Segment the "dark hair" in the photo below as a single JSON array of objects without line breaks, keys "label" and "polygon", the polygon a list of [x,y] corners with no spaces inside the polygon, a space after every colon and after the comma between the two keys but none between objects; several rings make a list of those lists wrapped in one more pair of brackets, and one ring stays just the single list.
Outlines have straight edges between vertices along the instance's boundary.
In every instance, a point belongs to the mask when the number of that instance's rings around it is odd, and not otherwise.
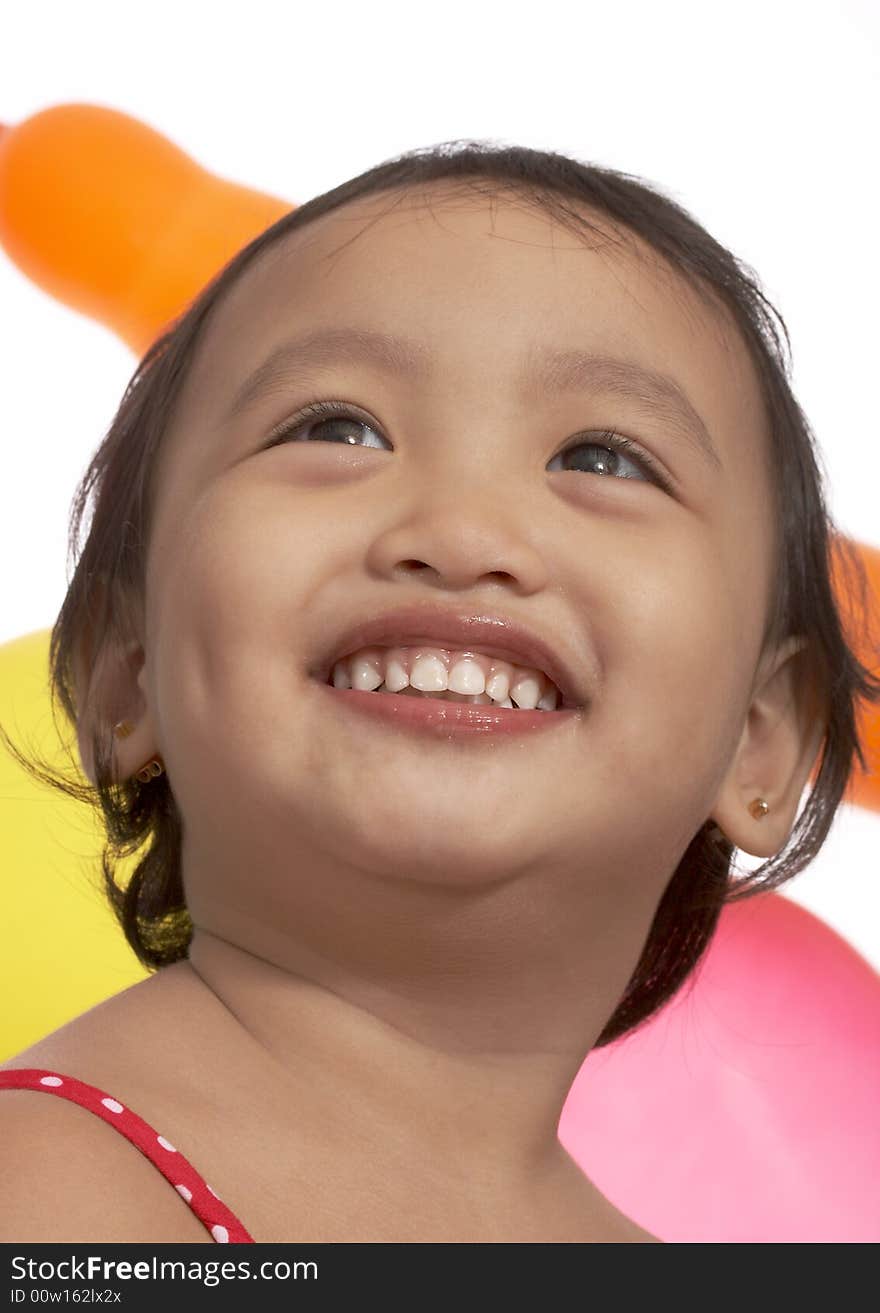
[{"label": "dark hair", "polygon": [[[691,978],[713,936],[723,905],[781,886],[810,863],[828,834],[856,758],[867,769],[856,726],[856,700],[880,701],[880,682],[847,645],[832,586],[832,547],[847,556],[858,581],[865,613],[864,566],[827,514],[811,429],[789,386],[790,365],[774,321],[778,318],[791,351],[786,324],[761,291],[756,274],[712,238],[682,206],[634,176],[580,162],[557,153],[471,141],[454,141],[405,153],[361,174],[286,214],[236,254],[146,352],[131,378],[112,423],[77,489],[71,512],[69,555],[74,560],[87,503],[94,492],[91,526],[51,635],[49,664],[53,709],[59,700],[71,725],[77,725],[77,670],[90,695],[96,656],[110,636],[127,643],[121,599],[144,597],[146,552],[152,515],[154,470],[184,382],[212,311],[251,263],[281,238],[336,208],[372,194],[414,188],[439,180],[491,196],[512,191],[578,234],[598,231],[587,214],[609,221],[618,241],[641,237],[712,308],[727,307],[742,335],[758,375],[768,423],[777,530],[775,586],[764,633],[765,649],[791,635],[805,635],[826,714],[821,764],[807,802],[782,850],[749,874],[733,879],[733,844],[708,822],[694,836],[662,896],[635,971],[595,1046],[600,1048],[647,1021]],[[107,841],[100,859],[106,892],[130,945],[143,965],[153,970],[185,957],[192,934],[181,872],[181,817],[165,774],[145,784],[113,779],[113,734],[110,726],[92,734],[95,786],[39,766],[10,749],[29,773],[102,811]],[[149,841],[125,887],[114,879],[115,860],[137,852]]]}]

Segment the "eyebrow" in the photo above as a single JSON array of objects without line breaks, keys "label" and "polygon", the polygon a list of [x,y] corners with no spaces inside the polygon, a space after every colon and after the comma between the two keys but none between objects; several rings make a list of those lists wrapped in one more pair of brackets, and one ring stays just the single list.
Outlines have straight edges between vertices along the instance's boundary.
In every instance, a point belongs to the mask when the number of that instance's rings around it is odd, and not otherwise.
[{"label": "eyebrow", "polygon": [[[521,389],[523,401],[546,395],[596,390],[636,402],[642,409],[680,432],[704,458],[720,470],[723,464],[706,425],[681,385],[668,375],[625,358],[574,349],[533,348],[526,359]],[[427,381],[434,371],[427,345],[384,332],[348,327],[321,329],[279,344],[239,387],[223,420],[232,421],[266,393],[287,382],[292,375],[325,368],[338,363],[366,364],[405,381]]]}]

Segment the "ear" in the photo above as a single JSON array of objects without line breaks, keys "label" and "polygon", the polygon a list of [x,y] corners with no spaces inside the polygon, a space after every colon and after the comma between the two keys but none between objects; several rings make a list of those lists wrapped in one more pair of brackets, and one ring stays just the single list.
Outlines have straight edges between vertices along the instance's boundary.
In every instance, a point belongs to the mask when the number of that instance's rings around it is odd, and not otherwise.
[{"label": "ear", "polygon": [[[92,784],[96,784],[96,766],[92,742],[95,734],[111,745],[114,762],[114,779],[121,781],[129,778],[159,750],[153,720],[145,696],[143,628],[143,609],[117,591],[111,604],[106,580],[90,584],[88,612],[75,645],[73,664],[77,716],[77,742],[83,771]],[[114,725],[127,720],[133,731],[124,738],[114,735]]]},{"label": "ear", "polygon": [[[806,637],[794,636],[762,657],[753,686],[753,694],[740,741],[710,816],[733,844],[743,852],[768,859],[784,846],[796,821],[800,800],[828,726],[828,708],[821,694]],[[764,798],[769,805],[769,812],[756,820],[747,809],[754,798]]]}]

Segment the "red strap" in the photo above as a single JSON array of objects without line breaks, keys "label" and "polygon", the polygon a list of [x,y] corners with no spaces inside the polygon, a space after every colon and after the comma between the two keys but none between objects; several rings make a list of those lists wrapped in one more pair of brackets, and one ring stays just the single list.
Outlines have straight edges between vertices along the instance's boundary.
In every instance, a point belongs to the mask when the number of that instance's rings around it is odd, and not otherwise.
[{"label": "red strap", "polygon": [[100,1117],[122,1134],[152,1162],[188,1205],[217,1243],[255,1243],[241,1222],[219,1198],[184,1156],[164,1137],[160,1135],[133,1111],[101,1090],[74,1077],[49,1070],[27,1069],[0,1070],[0,1088],[23,1088],[54,1094],[68,1099]]}]

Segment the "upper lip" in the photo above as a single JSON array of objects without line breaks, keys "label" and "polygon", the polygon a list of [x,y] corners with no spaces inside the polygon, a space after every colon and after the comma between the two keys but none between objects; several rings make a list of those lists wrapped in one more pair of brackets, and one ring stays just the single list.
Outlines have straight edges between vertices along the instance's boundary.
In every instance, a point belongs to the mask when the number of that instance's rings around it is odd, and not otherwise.
[{"label": "upper lip", "polygon": [[578,709],[586,703],[586,691],[564,654],[562,645],[550,643],[519,622],[496,613],[467,613],[431,605],[412,604],[400,607],[351,625],[335,636],[317,659],[319,664],[308,673],[326,683],[336,662],[362,648],[370,646],[433,646],[445,649],[469,650],[543,671],[555,683],[563,698],[563,706]]}]

